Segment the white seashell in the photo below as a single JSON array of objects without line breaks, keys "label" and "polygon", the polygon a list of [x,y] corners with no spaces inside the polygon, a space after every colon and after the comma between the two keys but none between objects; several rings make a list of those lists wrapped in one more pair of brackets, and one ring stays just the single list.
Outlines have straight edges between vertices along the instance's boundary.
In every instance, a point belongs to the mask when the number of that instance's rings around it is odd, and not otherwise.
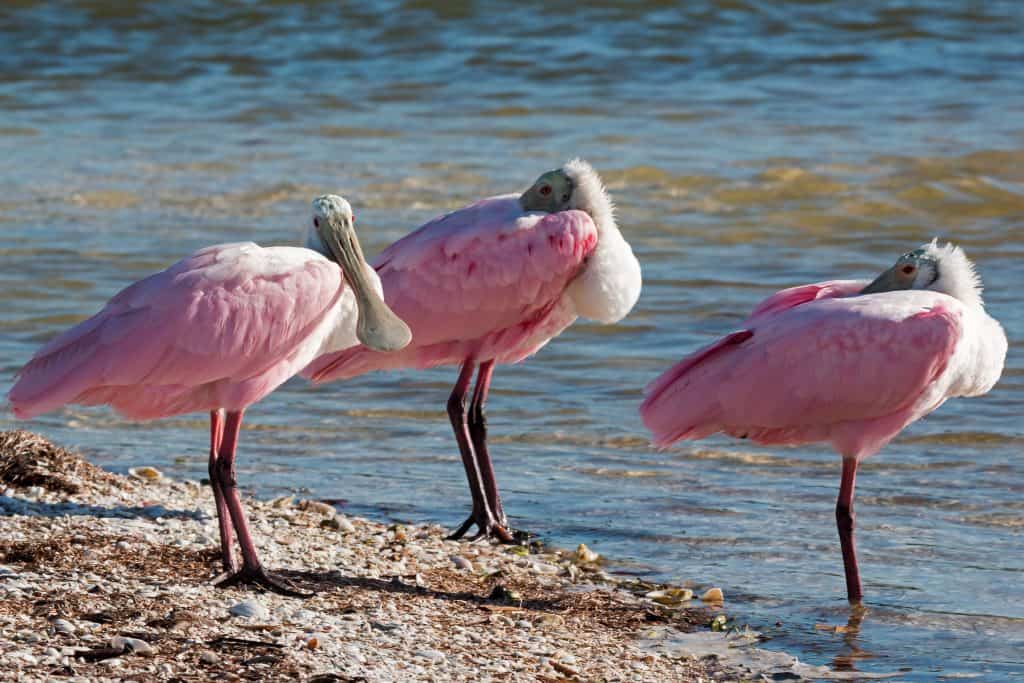
[{"label": "white seashell", "polygon": [[592,564],[598,562],[601,557],[598,553],[588,548],[585,544],[582,543],[576,548],[575,559],[577,563],[588,564]]}]

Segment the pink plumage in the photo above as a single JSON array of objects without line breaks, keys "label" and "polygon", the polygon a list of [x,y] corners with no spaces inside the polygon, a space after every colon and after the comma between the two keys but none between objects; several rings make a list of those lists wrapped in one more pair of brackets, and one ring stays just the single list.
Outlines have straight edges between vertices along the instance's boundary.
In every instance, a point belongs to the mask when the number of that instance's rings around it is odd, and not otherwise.
[{"label": "pink plumage", "polygon": [[908,424],[937,407],[947,397],[930,390],[948,362],[961,335],[963,305],[945,294],[921,291],[902,291],[856,297],[844,296],[852,287],[858,292],[867,282],[828,282],[783,291],[762,303],[744,324],[744,329],[686,358],[651,384],[640,413],[657,446],[664,446],[681,439],[699,439],[719,431],[765,444],[792,445],[828,440],[845,456],[860,458],[878,450]]},{"label": "pink plumage", "polygon": [[[581,316],[611,324],[627,315],[639,297],[641,282],[640,266],[614,220],[612,204],[596,172],[582,160],[572,160],[560,169],[543,174],[526,193],[485,199],[432,220],[386,249],[375,262],[388,305],[412,328],[413,342],[401,352],[382,354],[359,346],[320,357],[301,373],[317,382],[348,378],[375,370],[457,365],[461,368],[447,407],[473,497],[473,513],[452,538],[459,538],[475,523],[481,534],[511,540],[488,453],[484,408],[495,364],[517,363],[536,352]],[[471,399],[467,398],[475,371],[478,375]]]},{"label": "pink plumage", "polygon": [[325,335],[314,332],[334,308],[346,286],[340,267],[310,250],[284,247],[264,249],[250,242],[207,247],[120,292],[97,314],[68,330],[41,348],[21,371],[9,397],[16,417],[29,418],[70,403],[109,404],[125,417],[142,420],[198,411],[240,410],[263,398],[295,373],[318,351]]},{"label": "pink plumage", "polygon": [[[209,471],[218,517],[223,567],[229,576],[218,585],[251,582],[288,595],[302,594],[269,576],[261,566],[238,493],[234,462],[243,413],[323,352],[351,346],[362,339],[381,348],[399,348],[408,341],[408,330],[379,299],[379,280],[363,260],[354,229],[351,208],[343,198],[328,194],[315,200],[308,248],[281,247],[263,248],[250,242],[207,247],[118,293],[100,312],[48,342],[21,371],[8,397],[16,416],[24,419],[70,404],[107,404],[126,417],[142,420],[207,410],[211,417]],[[232,550],[233,534],[237,535],[243,560],[239,570]]]},{"label": "pink plumage", "polygon": [[639,412],[656,445],[663,448],[676,441],[700,439],[718,432],[768,445],[795,445],[826,441],[844,458],[836,513],[850,603],[859,602],[863,596],[855,552],[853,498],[858,461],[877,452],[909,424],[935,410],[950,397],[982,395],[990,390],[1001,374],[1008,343],[1000,325],[985,312],[980,294],[982,288],[972,265],[959,248],[933,242],[903,256],[873,282],[833,281],[785,289],[760,303],[738,330],[686,357],[649,384]]},{"label": "pink plumage", "polygon": [[517,195],[484,199],[460,210],[435,219],[388,247],[373,262],[384,288],[386,302],[411,328],[414,340],[402,351],[383,354],[360,346],[320,357],[301,373],[318,383],[347,378],[377,369],[418,368],[460,363],[469,358],[515,364],[535,352],[575,320],[576,314],[564,299],[565,291],[597,244],[597,227],[584,211],[565,211],[553,214],[525,214],[520,207]]}]

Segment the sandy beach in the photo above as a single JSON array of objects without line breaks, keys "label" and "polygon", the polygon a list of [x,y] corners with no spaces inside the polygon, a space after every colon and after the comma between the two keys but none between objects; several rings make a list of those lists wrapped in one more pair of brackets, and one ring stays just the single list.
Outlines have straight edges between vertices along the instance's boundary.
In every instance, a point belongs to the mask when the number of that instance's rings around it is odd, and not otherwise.
[{"label": "sandy beach", "polygon": [[730,669],[715,656],[698,657],[650,644],[672,632],[710,631],[711,622],[725,613],[723,603],[695,599],[671,605],[685,592],[614,578],[601,569],[601,559],[585,546],[575,551],[446,541],[440,526],[391,526],[339,514],[329,503],[291,498],[247,501],[250,518],[268,566],[315,596],[300,600],[243,588],[217,589],[210,584],[219,570],[213,501],[209,488],[193,481],[174,481],[152,468],[137,468],[128,477],[109,473],[27,431],[0,433],[0,646],[4,680],[134,680],[473,681],[668,681],[733,680],[751,673]]}]

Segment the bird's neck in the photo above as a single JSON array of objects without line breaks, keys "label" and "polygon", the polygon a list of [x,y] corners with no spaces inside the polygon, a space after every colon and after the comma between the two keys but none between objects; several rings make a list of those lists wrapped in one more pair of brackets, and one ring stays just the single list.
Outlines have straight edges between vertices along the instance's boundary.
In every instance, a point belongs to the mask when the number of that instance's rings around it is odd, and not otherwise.
[{"label": "bird's neck", "polygon": [[314,228],[310,228],[306,232],[305,236],[304,247],[320,254],[328,258],[333,260],[333,257],[324,245],[318,233]]}]

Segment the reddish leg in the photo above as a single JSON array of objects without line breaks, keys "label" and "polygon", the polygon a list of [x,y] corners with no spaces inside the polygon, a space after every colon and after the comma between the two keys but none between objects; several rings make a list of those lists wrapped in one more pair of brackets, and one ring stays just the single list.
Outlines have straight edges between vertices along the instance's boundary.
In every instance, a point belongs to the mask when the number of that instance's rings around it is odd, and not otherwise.
[{"label": "reddish leg", "polygon": [[226,413],[223,438],[216,464],[216,475],[240,545],[243,560],[242,568],[217,584],[220,588],[243,583],[251,583],[280,594],[298,597],[307,597],[312,594],[299,591],[268,575],[261,565],[248,525],[237,489],[234,463],[238,437],[242,419],[243,411],[232,411]]},{"label": "reddish leg", "polygon": [[856,472],[858,463],[855,458],[843,458],[841,483],[836,508],[836,518],[844,562],[848,599],[851,604],[859,604],[863,596],[856,555],[854,536],[855,514],[853,508],[853,502]]},{"label": "reddish leg", "polygon": [[208,468],[210,481],[215,501],[217,513],[221,548],[222,560],[224,571],[230,574],[237,570],[237,564],[235,560],[232,545],[233,538],[231,517],[229,513],[216,471],[216,466],[224,431],[224,417],[222,411],[216,410],[210,413],[211,423],[210,450]]},{"label": "reddish leg", "polygon": [[489,536],[493,534],[510,539],[509,535],[494,517],[489,506],[471,441],[466,404],[466,398],[476,363],[468,359],[461,367],[458,379],[448,400],[447,409],[466,472],[473,504],[472,515],[448,538],[454,540],[462,538],[474,523],[479,529],[478,536]]},{"label": "reddish leg", "polygon": [[508,525],[501,501],[487,444],[487,428],[485,406],[494,367],[494,359],[480,364],[473,396],[469,407],[468,424],[478,468],[483,484],[488,505],[498,523],[507,529]]}]

